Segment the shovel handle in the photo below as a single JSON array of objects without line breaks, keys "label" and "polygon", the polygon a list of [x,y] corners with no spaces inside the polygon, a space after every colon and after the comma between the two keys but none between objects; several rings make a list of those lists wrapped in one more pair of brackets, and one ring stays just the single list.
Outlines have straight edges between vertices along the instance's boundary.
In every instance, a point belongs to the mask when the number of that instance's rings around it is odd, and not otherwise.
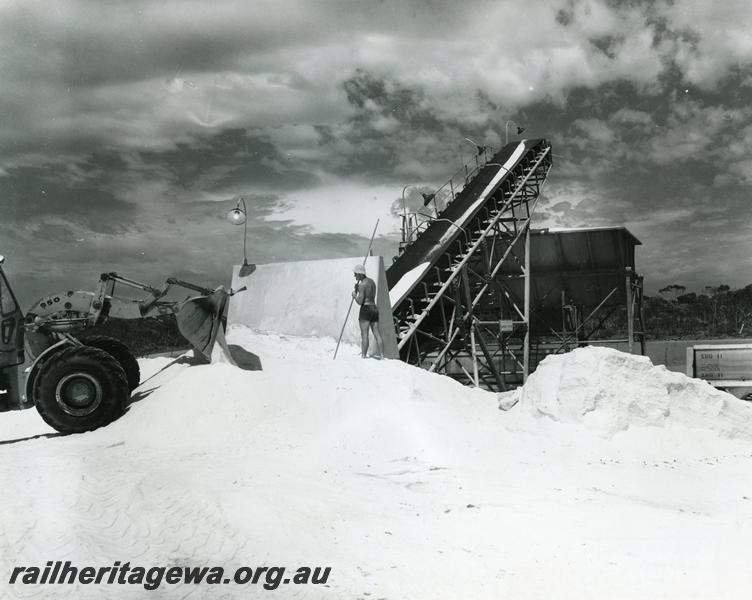
[{"label": "shovel handle", "polygon": [[[337,343],[333,357],[333,360],[336,359],[338,351],[345,328],[347,324],[352,307],[355,299],[352,298],[343,324],[338,338]],[[373,232],[370,239],[369,246],[362,264],[365,266],[367,259],[370,254],[374,239],[377,228],[379,223],[379,219],[377,219]],[[356,288],[357,290],[357,283]]]}]

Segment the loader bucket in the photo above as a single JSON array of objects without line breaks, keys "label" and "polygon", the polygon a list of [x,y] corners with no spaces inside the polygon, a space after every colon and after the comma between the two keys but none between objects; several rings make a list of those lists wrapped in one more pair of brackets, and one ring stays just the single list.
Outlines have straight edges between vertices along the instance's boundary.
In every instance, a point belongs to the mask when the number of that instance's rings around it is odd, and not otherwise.
[{"label": "loader bucket", "polygon": [[182,304],[176,315],[177,324],[181,333],[193,347],[196,352],[201,354],[207,361],[212,362],[215,343],[219,343],[224,355],[224,362],[233,362],[225,341],[223,323],[225,310],[229,296],[228,292],[222,285],[210,294],[189,299]]}]

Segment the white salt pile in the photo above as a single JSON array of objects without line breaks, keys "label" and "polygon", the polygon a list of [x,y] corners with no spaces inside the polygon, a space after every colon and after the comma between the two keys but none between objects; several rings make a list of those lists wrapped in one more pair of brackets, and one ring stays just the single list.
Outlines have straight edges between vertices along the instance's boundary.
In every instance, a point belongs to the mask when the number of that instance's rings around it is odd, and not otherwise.
[{"label": "white salt pile", "polygon": [[[361,360],[358,348],[345,343],[334,361],[335,340],[259,334],[233,326],[227,340],[258,356],[262,371],[244,371],[226,364],[191,366],[180,360],[165,365],[166,359],[140,360],[145,379],[124,417],[104,428],[80,435],[56,436],[33,410],[4,414],[0,420],[0,489],[13,491],[0,497],[0,598],[128,599],[145,597],[166,598],[429,599],[433,600],[521,598],[533,600],[680,598],[684,600],[746,600],[752,583],[747,555],[752,539],[752,490],[748,406],[706,385],[653,366],[644,358],[591,348],[547,359],[518,394],[519,404],[510,414],[497,410],[496,395],[394,360]],[[149,592],[135,584],[10,585],[9,575],[17,565],[42,567],[48,559],[102,567],[127,560],[132,567],[221,565],[230,573],[240,567],[324,565],[332,568],[327,585],[281,585],[275,592],[256,585],[167,583]],[[597,435],[629,428],[614,436]]]},{"label": "white salt pile", "polygon": [[691,428],[708,429],[728,438],[752,439],[752,405],[714,387],[703,381],[652,364],[649,358],[600,347],[585,347],[560,355],[552,355],[543,360],[522,388],[500,395],[500,408],[507,409],[518,402],[518,408],[535,416],[546,417],[558,422],[583,424],[590,430],[608,436],[635,426],[653,426],[664,427],[676,424]]}]

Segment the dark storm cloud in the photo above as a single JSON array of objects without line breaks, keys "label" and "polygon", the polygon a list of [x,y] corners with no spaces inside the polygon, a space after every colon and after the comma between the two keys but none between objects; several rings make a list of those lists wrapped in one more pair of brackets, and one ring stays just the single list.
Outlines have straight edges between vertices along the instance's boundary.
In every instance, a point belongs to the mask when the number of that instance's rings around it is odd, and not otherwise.
[{"label": "dark storm cloud", "polygon": [[306,11],[277,11],[260,22],[258,8],[237,4],[237,19],[226,19],[221,12],[222,2],[204,6],[190,2],[112,2],[76,1],[49,5],[45,12],[41,3],[32,2],[6,9],[2,26],[3,46],[10,50],[6,60],[15,65],[26,64],[28,75],[52,75],[68,86],[88,86],[135,81],[160,77],[165,73],[200,72],[228,67],[241,56],[254,52],[258,53],[286,44],[281,34],[296,29],[295,41],[299,42],[318,35],[315,29],[306,30],[303,26],[307,15]]},{"label": "dark storm cloud", "polygon": [[[170,204],[188,202],[201,191],[219,191],[234,197],[256,187],[287,190],[315,184],[315,178],[312,174],[290,167],[282,154],[270,143],[250,135],[244,130],[225,130],[215,134],[197,135],[162,152],[118,153],[113,151],[97,152],[70,162],[10,167],[0,177],[0,203],[7,221],[15,222],[20,230],[32,226],[37,227],[51,219],[61,219],[78,225],[77,236],[89,232],[115,234],[142,230],[149,225],[137,219],[144,209],[137,201],[126,200],[143,178],[157,180],[172,188],[158,199],[168,213]],[[260,204],[279,204],[279,195],[261,197]],[[54,223],[60,232],[68,229],[65,224]],[[212,203],[203,202],[207,210],[212,210]]]},{"label": "dark storm cloud", "polygon": [[175,214],[167,220],[171,223],[178,224],[186,215],[193,219],[199,218],[210,220],[225,220],[227,212],[236,207],[240,198],[244,200],[249,221],[260,221],[273,214],[282,201],[279,195],[273,194],[253,194],[240,194],[236,197],[223,201],[195,201],[181,203],[180,214]]},{"label": "dark storm cloud", "polygon": [[217,133],[192,135],[187,142],[180,142],[170,149],[159,151],[147,151],[138,153],[144,171],[167,178],[177,187],[185,189],[226,189],[234,186],[241,190],[243,185],[263,187],[272,186],[283,191],[314,184],[317,180],[313,174],[293,168],[282,153],[271,143],[250,134],[245,129],[228,129]]},{"label": "dark storm cloud", "polygon": [[[455,165],[463,149],[468,150],[464,136],[473,136],[484,140],[486,121],[479,126],[463,124],[455,118],[442,115],[433,107],[424,89],[409,87],[392,79],[359,69],[342,83],[342,88],[351,110],[350,116],[341,124],[334,126],[319,126],[316,130],[320,137],[320,146],[326,149],[329,170],[341,175],[352,174],[375,181],[390,181],[425,177],[428,173],[439,178]],[[469,100],[476,106],[489,105],[490,101],[480,91]]]},{"label": "dark storm cloud", "polygon": [[134,205],[117,197],[109,191],[107,177],[100,175],[78,179],[65,164],[10,168],[4,175],[0,175],[0,204],[4,218],[22,225],[37,222],[49,216],[58,217],[81,223],[92,231],[102,233],[114,233],[127,231],[135,209]]},{"label": "dark storm cloud", "polygon": [[384,78],[380,78],[362,70],[358,70],[355,75],[344,82],[343,86],[348,102],[361,110],[351,118],[352,122],[371,129],[371,133],[380,133],[373,125],[373,117],[368,113],[375,113],[380,116],[394,117],[403,125],[407,125],[414,129],[434,131],[442,129],[445,125],[432,111],[425,108],[425,94],[420,90],[408,89],[394,82],[388,81]]},{"label": "dark storm cloud", "polygon": [[[281,260],[287,251],[303,257],[308,253],[336,252],[347,245],[336,236],[319,238],[287,223],[264,221],[283,203],[279,193],[251,191],[260,187],[283,191],[312,184],[314,176],[290,167],[274,145],[237,129],[196,136],[161,152],[100,151],[70,161],[7,168],[0,178],[0,208],[6,216],[0,227],[9,272],[18,277],[18,293],[25,302],[61,286],[92,290],[99,272],[112,270],[153,285],[176,273],[191,275],[193,280],[217,284],[229,278],[228,265],[241,260],[242,228],[234,228],[224,217],[242,195],[248,210],[248,256]],[[225,195],[225,200],[204,198],[207,193],[214,197]],[[61,268],[65,263],[76,268]]]},{"label": "dark storm cloud", "polygon": [[[399,216],[401,185],[421,182],[407,193],[408,208],[420,208],[419,192],[442,184],[474,151],[464,137],[499,147],[507,119],[526,126],[525,136],[551,138],[556,156],[541,212],[559,225],[630,224],[643,239],[651,264],[676,274],[664,256],[685,268],[684,254],[706,238],[697,255],[713,266],[725,253],[712,243],[713,231],[728,227],[724,240],[742,240],[750,222],[745,193],[752,181],[751,54],[746,30],[751,8],[746,0],[718,3],[598,0],[434,2],[423,1],[341,2],[245,1],[70,2],[13,2],[0,9],[0,114],[0,202],[10,222],[0,225],[4,254],[22,258],[17,267],[49,280],[51,256],[62,270],[87,272],[112,267],[152,281],[175,269],[214,280],[237,256],[243,240],[222,217],[242,195],[249,206],[249,249],[264,260],[359,253],[363,238],[316,233],[302,221],[273,220],[279,209],[299,199],[324,222],[343,222],[341,210],[327,218],[331,190],[347,198],[373,197],[376,185],[389,191],[377,199]],[[752,278],[747,259],[729,249],[744,284]],[[699,264],[684,283],[713,269]],[[680,237],[681,230],[698,231],[697,237]]]}]

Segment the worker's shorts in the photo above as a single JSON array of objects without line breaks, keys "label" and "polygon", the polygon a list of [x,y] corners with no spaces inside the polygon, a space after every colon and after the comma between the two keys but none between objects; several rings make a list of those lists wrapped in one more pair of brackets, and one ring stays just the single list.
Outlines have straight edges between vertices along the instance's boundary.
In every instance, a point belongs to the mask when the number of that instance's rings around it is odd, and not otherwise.
[{"label": "worker's shorts", "polygon": [[372,323],[377,323],[379,319],[378,308],[374,305],[369,304],[365,305],[361,305],[359,313],[359,321],[366,321]]}]

